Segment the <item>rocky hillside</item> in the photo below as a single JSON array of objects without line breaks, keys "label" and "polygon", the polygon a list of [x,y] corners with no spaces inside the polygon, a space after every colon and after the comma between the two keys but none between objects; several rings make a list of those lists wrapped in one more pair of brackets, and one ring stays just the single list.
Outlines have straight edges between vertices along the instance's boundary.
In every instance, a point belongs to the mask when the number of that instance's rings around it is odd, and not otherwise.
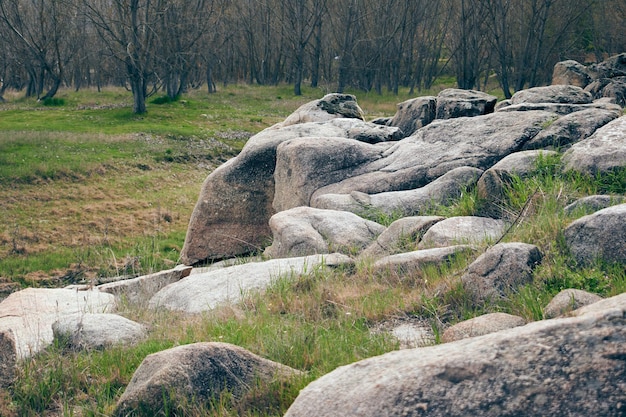
[{"label": "rocky hillside", "polygon": [[[226,302],[237,303],[248,290],[263,289],[279,275],[299,276],[321,265],[329,268],[362,262],[371,265],[371,272],[392,270],[401,274],[430,265],[443,265],[459,254],[468,254],[473,259],[458,282],[477,305],[504,298],[534,280],[534,272],[544,256],[540,242],[502,242],[526,212],[510,213],[502,205],[512,184],[533,175],[545,160],[558,161],[559,174],[586,176],[615,175],[623,181],[626,164],[626,117],[622,113],[626,54],[595,67],[593,73],[569,62],[556,65],[554,85],[520,91],[504,103],[482,92],[447,89],[435,97],[420,97],[400,103],[395,117],[366,122],[354,96],[334,93],[300,107],[284,121],[253,136],[239,155],[210,173],[204,184],[190,223],[182,255],[182,265],[172,270],[93,288],[31,289],[12,294],[0,304],[0,385],[11,385],[16,363],[47,347],[57,337],[63,337],[79,348],[105,348],[113,343],[131,343],[142,338],[147,328],[114,314],[119,299],[144,301],[149,309],[165,309],[190,314],[206,312]],[[588,292],[567,288],[542,309],[545,320],[526,324],[526,319],[505,313],[486,314],[447,328],[435,347],[404,340],[411,347],[339,368],[306,387],[286,414],[290,416],[537,415],[623,415],[626,411],[626,298],[624,294],[603,300]],[[221,343],[198,343],[150,355],[137,370],[113,414],[154,414],[164,407],[163,391],[206,403],[226,389],[236,396],[244,395],[254,380],[273,381],[298,377],[302,372],[256,356],[238,347]],[[560,210],[581,215],[561,231],[563,244],[580,267],[600,261],[623,267],[626,263],[626,210],[622,186],[619,193],[587,196]],[[447,217],[441,209],[473,190],[482,202],[480,215]],[[248,264],[226,261],[202,268],[199,263],[227,260],[262,252],[263,256]],[[406,251],[407,238],[415,245]],[[396,337],[403,339],[402,332],[394,328]],[[385,226],[379,218],[394,220]]]}]

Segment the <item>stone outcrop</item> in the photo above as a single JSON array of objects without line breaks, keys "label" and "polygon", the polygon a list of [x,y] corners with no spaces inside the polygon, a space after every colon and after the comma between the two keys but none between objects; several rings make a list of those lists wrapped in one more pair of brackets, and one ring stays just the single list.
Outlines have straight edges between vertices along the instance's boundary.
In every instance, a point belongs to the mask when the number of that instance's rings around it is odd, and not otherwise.
[{"label": "stone outcrop", "polygon": [[592,79],[586,67],[574,60],[565,60],[567,61],[562,61],[555,64],[552,77],[552,84],[556,85],[560,84],[578,86],[576,87],[585,88],[590,83]]},{"label": "stone outcrop", "polygon": [[626,406],[626,365],[623,359],[626,336],[626,294],[585,307],[578,317],[540,321],[511,329],[432,347],[396,351],[341,367],[313,382],[303,390],[286,413],[286,417],[365,416],[404,416],[408,415],[457,416],[549,415],[554,416],[583,415],[622,415]]},{"label": "stone outcrop", "polygon": [[564,212],[567,214],[572,214],[579,210],[584,211],[588,214],[608,207],[626,202],[626,197],[617,195],[594,195],[581,198],[564,207]]},{"label": "stone outcrop", "polygon": [[419,129],[431,123],[436,118],[437,98],[432,96],[425,96],[408,100],[398,104],[396,114],[388,122],[389,125],[399,127],[405,136],[409,136]]},{"label": "stone outcrop", "polygon": [[388,270],[407,272],[417,269],[422,268],[427,265],[441,265],[447,263],[456,256],[462,253],[472,252],[476,249],[470,245],[455,245],[452,246],[420,250],[396,254],[383,257],[376,261],[371,268],[375,271]]},{"label": "stone outcrop", "polygon": [[497,99],[497,97],[481,92],[472,90],[452,89],[444,89],[437,96],[436,119],[447,119],[461,117],[473,117],[493,113]]},{"label": "stone outcrop", "polygon": [[464,287],[476,302],[492,298],[497,298],[505,296],[519,287],[532,281],[532,271],[541,262],[542,254],[536,246],[524,243],[500,243],[490,248],[480,256],[468,267],[467,271],[461,278]]},{"label": "stone outcrop", "polygon": [[119,400],[113,415],[121,417],[129,415],[145,416],[166,415],[178,415],[184,405],[192,401],[204,403],[218,399],[221,394],[228,393],[239,398],[258,384],[269,384],[275,381],[285,380],[302,375],[299,371],[260,357],[240,347],[223,343],[197,343],[180,346],[153,354],[147,356],[135,372],[128,386]]},{"label": "stone outcrop", "polygon": [[516,92],[511,98],[511,105],[526,103],[548,103],[571,104],[587,104],[592,103],[593,99],[590,93],[586,92],[582,88],[570,85],[551,85],[553,86],[536,87]]},{"label": "stone outcrop", "polygon": [[564,235],[567,246],[578,262],[582,264],[590,264],[598,258],[609,262],[617,262],[626,263],[626,227],[626,204],[621,204],[604,209],[583,217],[570,224],[564,231]]}]

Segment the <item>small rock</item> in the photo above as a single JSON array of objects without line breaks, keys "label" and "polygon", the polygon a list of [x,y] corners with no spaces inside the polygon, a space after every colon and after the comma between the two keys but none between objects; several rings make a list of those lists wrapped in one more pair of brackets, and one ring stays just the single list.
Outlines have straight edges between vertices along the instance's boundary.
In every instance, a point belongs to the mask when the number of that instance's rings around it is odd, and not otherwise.
[{"label": "small rock", "polygon": [[17,350],[14,336],[11,330],[0,331],[0,389],[7,388],[12,383],[15,378],[15,368],[17,360]]},{"label": "small rock", "polygon": [[579,199],[568,205],[564,209],[565,214],[571,214],[577,211],[583,211],[589,214],[611,206],[623,203],[626,199],[626,197],[615,195],[592,195]]},{"label": "small rock", "polygon": [[598,295],[581,290],[575,289],[565,289],[558,293],[549,303],[544,309],[544,318],[549,319],[558,317],[584,306],[600,301],[602,298]]},{"label": "small rock", "polygon": [[56,321],[52,326],[55,337],[68,342],[70,347],[77,349],[103,349],[112,345],[119,344],[128,344],[133,343],[143,338],[146,334],[145,328],[140,324],[115,314],[101,314],[88,313],[84,314],[77,314],[65,316]]},{"label": "small rock", "polygon": [[458,217],[452,217],[437,223],[426,232],[418,246],[419,249],[425,249],[431,247],[442,247],[451,246],[457,244],[463,244],[482,243],[486,241],[499,239],[505,231],[506,225],[504,221],[489,218],[472,216],[462,216]]},{"label": "small rock", "polygon": [[523,325],[527,322],[523,318],[505,313],[490,313],[473,318],[456,324],[446,329],[442,335],[442,341],[446,343],[466,338],[480,336]]},{"label": "small rock", "polygon": [[473,262],[461,279],[464,287],[473,297],[477,302],[495,297],[502,297],[522,285],[532,282],[532,272],[542,259],[542,254],[536,246],[524,243],[500,243],[490,248]]},{"label": "small rock", "polygon": [[403,271],[407,271],[424,267],[425,265],[432,264],[440,265],[449,262],[455,256],[461,253],[474,251],[476,249],[469,245],[457,245],[455,246],[444,247],[438,248],[426,249],[403,253],[387,256],[380,259],[374,263],[373,268],[375,270],[399,269]]}]

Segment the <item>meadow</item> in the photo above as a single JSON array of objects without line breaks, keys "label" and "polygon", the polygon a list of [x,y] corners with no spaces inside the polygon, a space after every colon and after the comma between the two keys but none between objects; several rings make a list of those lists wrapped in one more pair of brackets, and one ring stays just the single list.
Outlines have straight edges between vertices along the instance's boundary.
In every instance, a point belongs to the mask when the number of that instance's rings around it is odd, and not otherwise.
[{"label": "meadow", "polygon": [[[540,159],[534,175],[524,180],[515,177],[500,208],[514,223],[503,240],[533,243],[544,253],[544,260],[535,272],[535,281],[500,301],[478,305],[464,293],[458,279],[474,257],[462,254],[449,264],[402,274],[396,271],[374,272],[367,262],[333,271],[316,270],[307,275],[278,277],[264,293],[250,293],[242,304],[225,306],[205,314],[189,316],[163,311],[147,311],[144,305],[123,304],[120,314],[149,326],[149,337],[134,347],[115,347],[102,351],[73,351],[60,340],[45,352],[21,364],[14,386],[0,393],[0,416],[108,416],[144,356],[173,346],[201,341],[220,341],[236,344],[264,357],[307,372],[306,377],[276,386],[260,386],[238,401],[226,395],[210,404],[191,404],[163,411],[163,415],[281,416],[304,385],[338,366],[399,348],[398,342],[380,330],[391,323],[418,321],[430,325],[437,339],[447,325],[487,312],[501,311],[519,315],[530,321],[543,319],[542,309],[553,295],[565,288],[581,288],[607,297],[626,291],[626,274],[623,265],[600,263],[585,267],[578,267],[563,245],[562,230],[582,212],[565,215],[563,207],[581,196],[597,193],[626,193],[626,170],[594,178],[561,173],[559,157]],[[204,178],[216,167],[238,153],[251,135],[285,118],[301,104],[325,95],[321,89],[305,89],[301,97],[293,97],[290,86],[260,87],[231,84],[210,95],[203,91],[192,91],[174,102],[149,101],[147,115],[132,115],[130,94],[122,89],[95,91],[61,91],[57,101],[46,104],[6,94],[7,103],[0,104],[0,245],[0,289],[104,282],[119,275],[134,276],[169,268],[177,263],[188,221]],[[399,96],[354,92],[368,119],[394,115],[397,103],[410,98],[405,91]],[[468,190],[450,206],[433,208],[432,215],[479,215],[489,210],[473,190]],[[388,225],[395,218],[372,213],[372,219]],[[406,241],[407,251],[417,243]]]}]

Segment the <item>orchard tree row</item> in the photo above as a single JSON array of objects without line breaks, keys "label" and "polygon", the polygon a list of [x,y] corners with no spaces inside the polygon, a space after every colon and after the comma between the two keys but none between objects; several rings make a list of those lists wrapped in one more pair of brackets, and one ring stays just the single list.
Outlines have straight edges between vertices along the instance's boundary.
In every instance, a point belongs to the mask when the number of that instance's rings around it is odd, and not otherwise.
[{"label": "orchard tree row", "polygon": [[189,88],[207,87],[209,92],[215,91],[217,83],[245,82],[261,84],[292,83],[297,96],[304,82],[338,92],[348,88],[398,92],[399,87],[409,87],[411,91],[429,88],[440,74],[453,74],[460,89],[482,89],[491,75],[496,77],[507,98],[517,90],[549,82],[553,65],[562,59],[595,60],[626,50],[623,23],[626,19],[626,0],[200,0],[0,0],[0,100],[7,87],[25,91],[26,95],[44,99],[53,97],[61,85],[75,88],[123,85],[133,92],[135,113],[146,112],[145,98],[161,90],[173,100]]}]

